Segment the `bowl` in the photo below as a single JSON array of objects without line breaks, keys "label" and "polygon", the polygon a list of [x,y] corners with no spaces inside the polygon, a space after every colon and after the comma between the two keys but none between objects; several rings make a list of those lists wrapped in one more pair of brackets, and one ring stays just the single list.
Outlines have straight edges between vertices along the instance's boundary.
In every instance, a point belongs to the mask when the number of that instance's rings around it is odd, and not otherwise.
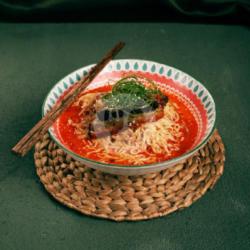
[{"label": "bowl", "polygon": [[[198,81],[189,75],[173,67],[155,62],[151,61],[132,59],[124,59],[120,60],[112,60],[87,88],[89,89],[105,85],[110,80],[117,80],[127,74],[139,74],[153,80],[161,88],[165,88],[172,93],[178,96],[185,104],[195,117],[198,127],[196,138],[194,143],[190,149],[183,154],[179,156],[166,161],[150,164],[138,166],[124,166],[104,163],[85,158],[75,153],[65,146],[58,136],[56,129],[54,125],[49,129],[49,133],[52,139],[68,154],[88,167],[100,170],[108,173],[120,175],[140,175],[160,171],[182,162],[204,146],[212,134],[214,129],[216,117],[215,103],[209,91]],[[63,93],[84,76],[85,76],[93,65],[90,65],[79,69],[71,73],[55,84],[46,97],[43,106],[42,111],[43,115],[46,114],[57,101]]]}]

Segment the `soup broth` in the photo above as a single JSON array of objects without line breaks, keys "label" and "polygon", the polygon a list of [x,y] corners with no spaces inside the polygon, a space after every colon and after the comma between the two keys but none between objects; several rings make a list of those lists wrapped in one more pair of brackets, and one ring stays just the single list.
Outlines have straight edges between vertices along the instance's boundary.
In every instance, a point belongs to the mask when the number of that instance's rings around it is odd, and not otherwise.
[{"label": "soup broth", "polygon": [[[195,142],[198,128],[197,123],[192,113],[179,96],[162,89],[162,93],[166,98],[161,97],[164,102],[159,110],[159,106],[154,110],[139,115],[144,119],[136,118],[136,126],[134,126],[134,120],[132,120],[121,112],[115,113],[115,120],[118,116],[122,116],[122,126],[118,127],[118,130],[107,130],[107,125],[98,121],[96,126],[95,122],[87,123],[89,119],[89,112],[84,111],[85,105],[91,107],[98,104],[98,98],[102,97],[113,90],[113,86],[109,84],[105,86],[86,91],[59,117],[56,123],[59,138],[68,149],[85,158],[103,163],[134,166],[132,165],[142,165],[165,161],[181,155],[190,149]],[[106,109],[98,119],[103,120],[114,113],[107,113]],[[92,119],[98,120],[96,111],[93,111],[95,118]],[[125,126],[124,118],[127,122]],[[90,134],[90,124],[92,129]]]}]

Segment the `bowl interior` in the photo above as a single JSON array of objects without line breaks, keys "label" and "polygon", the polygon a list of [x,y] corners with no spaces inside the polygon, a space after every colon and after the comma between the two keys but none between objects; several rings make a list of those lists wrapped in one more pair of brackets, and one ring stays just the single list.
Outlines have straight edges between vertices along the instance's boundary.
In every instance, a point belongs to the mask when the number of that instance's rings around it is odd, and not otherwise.
[{"label": "bowl interior", "polygon": [[[106,85],[111,83],[129,74],[136,74],[151,79],[157,84],[159,88],[163,90],[165,89],[175,95],[187,106],[192,113],[198,125],[198,131],[195,140],[193,144],[186,153],[163,163],[170,165],[184,159],[192,154],[206,143],[213,131],[216,117],[215,106],[214,100],[206,88],[199,82],[187,74],[179,70],[169,66],[150,61],[125,59],[123,60],[115,60],[109,63],[101,73],[94,80],[87,88],[90,89]],[[93,65],[90,65],[79,69],[68,75],[58,82],[51,90],[48,94],[44,102],[43,109],[43,115],[51,109],[51,108],[63,94],[66,91],[86,74]],[[64,145],[58,131],[56,122],[49,130],[52,137],[56,142],[61,147],[74,157],[87,163],[92,163],[109,166],[111,165],[90,160],[74,153]],[[152,166],[157,164],[148,164]]]}]

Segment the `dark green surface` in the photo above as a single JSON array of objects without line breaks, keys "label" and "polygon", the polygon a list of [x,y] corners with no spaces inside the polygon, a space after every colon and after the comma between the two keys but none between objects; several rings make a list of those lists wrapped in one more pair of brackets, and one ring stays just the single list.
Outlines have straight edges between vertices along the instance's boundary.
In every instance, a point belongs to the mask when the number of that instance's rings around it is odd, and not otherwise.
[{"label": "dark green surface", "polygon": [[[236,26],[222,26],[179,24],[110,24],[0,24],[0,173],[0,250],[19,249],[136,249],[140,250],[157,249],[250,249],[250,193],[249,189],[250,173],[250,132],[250,33],[247,28]],[[45,192],[35,173],[32,153],[22,159],[10,154],[10,147],[40,118],[42,102],[51,86],[65,75],[81,66],[93,63],[98,59],[118,40],[125,40],[127,45],[118,58],[136,58],[152,60],[171,65],[187,72],[205,84],[214,97],[217,105],[217,124],[227,148],[227,159],[224,174],[214,189],[189,208],[166,217],[143,222],[117,223],[85,216],[66,208],[55,201]]]}]

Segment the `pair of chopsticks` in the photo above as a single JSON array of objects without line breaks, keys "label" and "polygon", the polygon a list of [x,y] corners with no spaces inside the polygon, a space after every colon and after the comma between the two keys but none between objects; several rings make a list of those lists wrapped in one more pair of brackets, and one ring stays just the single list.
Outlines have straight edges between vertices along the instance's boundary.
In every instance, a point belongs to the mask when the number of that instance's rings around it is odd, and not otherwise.
[{"label": "pair of chopsticks", "polygon": [[23,156],[32,148],[35,143],[41,139],[43,135],[47,132],[49,128],[66,108],[70,106],[76,99],[79,94],[84,90],[103,69],[120,51],[126,44],[123,42],[119,42],[90,70],[88,74],[75,84],[70,91],[66,93],[64,97],[56,103],[48,113],[18,142],[12,149],[13,152]]}]

